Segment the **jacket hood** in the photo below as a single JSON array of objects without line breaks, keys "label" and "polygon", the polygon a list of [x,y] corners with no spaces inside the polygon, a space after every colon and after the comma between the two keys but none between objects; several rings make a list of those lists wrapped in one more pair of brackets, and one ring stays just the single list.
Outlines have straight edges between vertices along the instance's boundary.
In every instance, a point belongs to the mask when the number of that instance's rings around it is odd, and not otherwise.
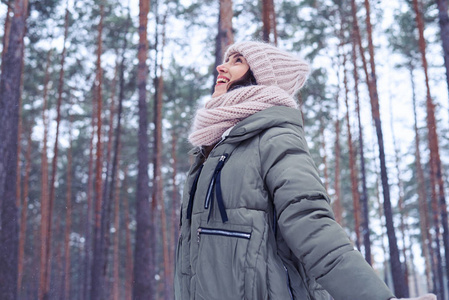
[{"label": "jacket hood", "polygon": [[269,128],[276,127],[297,126],[303,128],[303,122],[300,110],[282,106],[273,106],[250,116],[236,124],[229,134],[226,140],[229,143],[241,142],[252,137]]}]

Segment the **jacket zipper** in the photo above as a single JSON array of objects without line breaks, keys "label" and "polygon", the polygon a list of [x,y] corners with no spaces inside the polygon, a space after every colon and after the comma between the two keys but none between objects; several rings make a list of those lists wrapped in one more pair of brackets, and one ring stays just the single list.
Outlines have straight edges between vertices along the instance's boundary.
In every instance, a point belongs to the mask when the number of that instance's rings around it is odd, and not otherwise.
[{"label": "jacket zipper", "polygon": [[286,273],[286,281],[288,290],[291,300],[295,299],[293,297],[293,296],[290,283],[290,277],[288,271],[288,270],[284,264],[283,266]]},{"label": "jacket zipper", "polygon": [[214,189],[213,188],[215,184],[216,178],[217,173],[221,170],[227,157],[227,155],[222,155],[220,158],[218,163],[216,167],[208,188],[207,192],[206,197],[204,208],[207,209],[208,209],[211,201],[212,195]]},{"label": "jacket zipper", "polygon": [[249,239],[251,238],[251,233],[242,232],[236,231],[232,231],[220,229],[216,229],[199,227],[197,230],[197,241],[199,244],[200,240],[200,234],[217,235],[231,237],[241,238],[250,240]]}]

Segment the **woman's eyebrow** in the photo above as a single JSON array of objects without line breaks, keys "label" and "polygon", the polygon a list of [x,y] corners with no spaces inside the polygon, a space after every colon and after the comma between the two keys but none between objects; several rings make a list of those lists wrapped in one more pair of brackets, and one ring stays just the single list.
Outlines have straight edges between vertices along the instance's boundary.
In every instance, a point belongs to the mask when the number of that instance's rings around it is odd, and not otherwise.
[{"label": "woman's eyebrow", "polygon": [[230,58],[235,59],[239,57],[240,57],[244,58],[242,54],[238,53],[234,53],[236,54],[231,55]]}]

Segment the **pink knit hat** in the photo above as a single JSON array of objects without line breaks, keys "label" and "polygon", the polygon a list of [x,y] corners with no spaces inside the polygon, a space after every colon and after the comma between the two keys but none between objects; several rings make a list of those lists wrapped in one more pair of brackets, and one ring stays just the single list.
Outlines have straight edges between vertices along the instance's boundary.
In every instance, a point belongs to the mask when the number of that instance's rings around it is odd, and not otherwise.
[{"label": "pink knit hat", "polygon": [[304,85],[310,70],[308,64],[304,61],[288,53],[268,44],[260,42],[249,41],[247,42],[239,42],[232,45],[227,49],[224,59],[226,61],[231,54],[238,53],[243,55],[247,61],[252,72],[258,84],[270,86],[275,85],[286,91],[288,94],[292,95]]}]

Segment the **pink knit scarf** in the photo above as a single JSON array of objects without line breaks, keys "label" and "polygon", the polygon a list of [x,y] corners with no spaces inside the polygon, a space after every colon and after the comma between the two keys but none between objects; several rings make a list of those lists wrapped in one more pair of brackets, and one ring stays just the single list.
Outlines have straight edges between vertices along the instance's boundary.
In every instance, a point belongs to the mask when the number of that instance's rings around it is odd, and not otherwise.
[{"label": "pink knit scarf", "polygon": [[189,136],[189,142],[195,146],[207,146],[212,145],[220,141],[222,135],[226,130],[235,125],[242,120],[258,112],[273,106],[284,106],[296,108],[297,106],[295,101],[290,95],[280,88],[276,86],[272,86],[254,85],[255,86],[242,87],[226,93],[218,97],[212,98],[206,103],[204,108],[198,109],[194,120],[192,133]]}]

